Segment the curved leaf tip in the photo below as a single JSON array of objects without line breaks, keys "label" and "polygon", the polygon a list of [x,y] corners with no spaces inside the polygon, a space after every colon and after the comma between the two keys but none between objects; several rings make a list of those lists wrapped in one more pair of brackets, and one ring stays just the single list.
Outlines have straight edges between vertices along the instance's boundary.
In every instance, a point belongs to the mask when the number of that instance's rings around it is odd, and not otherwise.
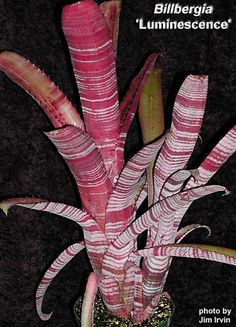
[{"label": "curved leaf tip", "polygon": [[231,194],[231,191],[226,188],[225,189],[225,193],[221,195],[223,196],[227,196]]},{"label": "curved leaf tip", "polygon": [[0,203],[0,208],[5,214],[7,216],[9,210],[12,206],[17,205],[29,204],[33,204],[41,202],[45,202],[46,200],[40,198],[36,198],[32,197],[33,198],[13,198],[7,199],[1,202]]},{"label": "curved leaf tip", "polygon": [[0,208],[4,213],[6,215],[6,217],[11,206],[10,204],[4,203],[0,203]]}]

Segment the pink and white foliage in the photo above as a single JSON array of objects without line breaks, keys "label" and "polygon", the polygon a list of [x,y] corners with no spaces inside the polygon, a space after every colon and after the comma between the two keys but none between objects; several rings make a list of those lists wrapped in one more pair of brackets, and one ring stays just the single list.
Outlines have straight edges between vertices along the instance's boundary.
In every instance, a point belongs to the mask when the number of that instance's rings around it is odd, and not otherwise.
[{"label": "pink and white foliage", "polygon": [[[101,292],[105,305],[112,314],[142,322],[152,316],[163,292],[172,257],[177,256],[211,260],[236,265],[236,250],[205,245],[183,244],[178,243],[188,234],[198,228],[205,228],[210,232],[209,227],[196,224],[186,226],[179,230],[179,226],[183,216],[193,201],[209,194],[226,191],[225,187],[206,184],[222,165],[236,150],[236,127],[232,128],[219,142],[198,168],[190,171],[184,170],[192,153],[201,128],[207,95],[207,76],[198,76],[190,75],[186,78],[177,95],[173,112],[173,119],[170,131],[164,136],[147,145],[136,154],[125,164],[124,159],[124,148],[128,131],[136,111],[142,90],[157,58],[157,54],[151,54],[132,83],[123,101],[119,105],[118,96],[115,56],[116,44],[112,44],[112,38],[116,43],[116,27],[112,24],[111,17],[118,21],[118,10],[112,11],[105,19],[101,9],[93,0],[83,0],[75,4],[66,6],[62,14],[62,25],[68,44],[83,111],[84,121],[66,97],[48,77],[26,59],[12,52],[0,52],[0,69],[29,93],[43,109],[57,129],[46,134],[64,159],[75,179],[82,202],[82,209],[37,198],[16,198],[3,201],[0,206],[6,214],[11,206],[17,205],[26,208],[48,212],[70,220],[84,228],[84,244],[77,243],[70,246],[58,256],[46,272],[36,291],[36,305],[39,316],[46,321],[51,315],[42,313],[43,298],[49,285],[61,269],[82,249],[86,249],[93,268],[86,289],[82,312],[82,327],[92,327],[92,310],[97,288]],[[148,189],[144,170],[155,160],[154,179],[154,204],[138,217],[137,210],[147,195]],[[137,248],[137,238],[145,230],[149,231],[146,246],[142,251]]]}]

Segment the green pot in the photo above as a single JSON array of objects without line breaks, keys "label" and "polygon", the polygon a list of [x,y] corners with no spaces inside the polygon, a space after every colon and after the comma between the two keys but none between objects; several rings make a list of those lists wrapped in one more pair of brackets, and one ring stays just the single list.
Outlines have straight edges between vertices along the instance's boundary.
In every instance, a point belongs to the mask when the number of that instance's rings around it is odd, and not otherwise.
[{"label": "green pot", "polygon": [[[126,320],[122,318],[113,316],[109,314],[103,302],[100,294],[98,294],[96,298],[94,309],[94,327],[169,327],[174,310],[173,302],[166,298],[167,297],[162,297],[160,301],[154,316],[141,324],[135,323],[129,320]],[[82,325],[80,320],[81,312],[82,300],[80,297],[76,302],[74,306],[74,312],[78,326],[79,327]]]}]

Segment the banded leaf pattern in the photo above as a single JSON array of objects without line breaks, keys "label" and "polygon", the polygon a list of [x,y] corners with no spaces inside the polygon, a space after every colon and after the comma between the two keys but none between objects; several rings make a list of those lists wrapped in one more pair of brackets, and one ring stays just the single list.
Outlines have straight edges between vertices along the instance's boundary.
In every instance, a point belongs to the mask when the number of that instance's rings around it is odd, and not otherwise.
[{"label": "banded leaf pattern", "polygon": [[195,181],[191,179],[185,188],[189,188],[206,184],[213,176],[224,163],[235,153],[236,149],[236,125],[228,131],[226,134],[218,143],[209,154],[201,164],[197,170],[198,171],[198,175]]},{"label": "banded leaf pattern", "polygon": [[168,245],[164,245],[158,246],[151,248],[137,251],[138,254],[143,257],[156,256],[184,257],[189,258],[193,258],[209,260],[232,265],[236,265],[236,250],[234,250],[218,246],[214,246],[197,244],[170,244]]},{"label": "banded leaf pattern", "polygon": [[[195,178],[191,178],[187,184],[185,188],[186,189],[206,184],[229,158],[235,153],[236,149],[236,125],[229,130],[226,134],[217,144],[201,164],[196,171],[197,173]],[[176,233],[183,217],[190,205],[189,205],[180,209],[175,215],[174,234]]]},{"label": "banded leaf pattern", "polygon": [[129,315],[126,308],[123,300],[121,286],[115,278],[115,273],[113,277],[107,276],[105,275],[103,279],[101,281],[99,287],[103,300],[105,304],[108,309],[108,311],[115,315],[128,319]]},{"label": "banded leaf pattern", "polygon": [[[161,193],[163,186],[168,178],[177,171],[184,169],[191,155],[196,143],[202,123],[204,113],[208,87],[208,76],[189,75],[183,83],[178,93],[174,104],[171,128],[156,162],[154,173],[154,190],[155,188],[154,200],[157,201],[163,199],[164,195],[168,196],[172,194],[164,190],[163,196]],[[156,293],[157,288],[163,288],[168,269],[169,263],[168,258],[149,258],[144,261],[144,291],[146,302]],[[158,234],[156,238],[157,231],[154,225],[148,233],[148,244],[158,244],[158,240],[162,240],[165,244],[171,241],[165,234],[166,228],[158,229]],[[155,266],[161,266],[160,278],[156,278],[160,280],[163,275],[163,281],[162,285],[155,281]],[[169,220],[169,225],[171,222],[171,229],[173,232],[174,218],[173,214],[171,220]],[[162,222],[163,226],[167,223],[162,221]],[[164,267],[166,264],[166,270]]]},{"label": "banded leaf pattern", "polygon": [[189,75],[185,80],[180,89],[176,98],[173,110],[173,115],[171,128],[168,136],[157,160],[155,168],[154,180],[155,190],[155,202],[159,199],[161,190],[167,178],[176,171],[184,168],[188,161],[191,155],[199,134],[205,109],[206,98],[207,96],[208,80],[208,76],[199,76]]},{"label": "banded leaf pattern", "polygon": [[[193,201],[207,195],[220,191],[226,192],[226,189],[223,187],[210,185],[212,186],[204,186],[197,188],[189,189],[189,193],[185,191],[178,193],[174,196],[172,196],[161,201],[160,202],[179,196],[185,198],[186,201],[172,212],[168,212],[167,208],[163,208],[163,213],[159,222],[155,238],[152,246],[157,245],[161,245],[173,243],[175,240],[174,223],[175,225],[175,214],[181,211],[183,207],[190,205]],[[143,273],[145,277],[144,284],[143,282],[144,300],[145,304],[149,303],[154,295],[158,292],[162,294],[170,265],[170,258],[166,257],[151,257],[144,260],[143,265]]]},{"label": "banded leaf pattern", "polygon": [[0,207],[6,212],[10,207],[15,205],[35,210],[49,212],[57,215],[71,220],[79,224],[83,228],[85,241],[87,250],[92,264],[95,272],[101,272],[101,266],[102,256],[107,246],[107,240],[105,236],[101,230],[97,222],[86,212],[76,208],[75,207],[60,203],[50,202],[45,200],[34,198],[15,198],[6,200],[0,203]]},{"label": "banded leaf pattern", "polygon": [[82,243],[75,243],[62,252],[58,257],[52,264],[44,275],[37,289],[36,294],[36,306],[37,312],[39,316],[42,320],[49,320],[52,314],[52,312],[48,314],[43,313],[42,310],[42,305],[45,294],[49,286],[53,280],[60,271],[62,269],[72,260],[74,256],[78,254],[80,251],[84,249],[84,244]]},{"label": "banded leaf pattern", "polygon": [[132,214],[134,210],[134,206],[133,206],[136,188],[138,182],[148,166],[151,161],[154,160],[162,145],[165,139],[164,137],[159,139],[153,143],[146,146],[142,149],[130,159],[121,173],[119,178],[108,201],[106,218],[106,235],[109,240],[114,240],[130,223],[132,218],[133,218]]},{"label": "banded leaf pattern", "polygon": [[105,209],[109,195],[112,189],[113,188],[99,152],[95,144],[92,140],[90,136],[83,131],[73,126],[69,126],[46,134],[56,147],[68,165],[75,178],[82,201],[84,209],[90,214],[95,217],[100,226],[104,231],[105,219]]},{"label": "banded leaf pattern", "polygon": [[135,321],[140,321],[143,319],[139,317],[142,314],[143,310],[143,302],[142,287],[142,283],[143,279],[142,276],[142,272],[140,268],[139,267],[135,267],[135,275],[134,294],[134,317]]},{"label": "banded leaf pattern", "polygon": [[117,90],[116,69],[111,37],[110,32],[100,8],[93,0],[85,0],[64,7],[62,15],[62,24],[64,33],[67,41],[71,56],[72,63],[81,101],[84,117],[86,129],[88,133],[95,141],[100,151],[106,167],[109,172],[114,160],[114,152],[120,131],[120,114]]},{"label": "banded leaf pattern", "polygon": [[[169,224],[172,219],[174,212],[180,209],[180,208],[188,203],[207,195],[216,192],[225,192],[225,187],[214,185],[210,185],[188,190],[174,195],[158,202],[146,212],[132,223],[125,231],[118,236],[116,240],[110,244],[105,253],[103,260],[102,273],[111,276],[116,273],[116,279],[122,279],[124,274],[123,269],[124,265],[128,258],[131,251],[134,247],[134,241],[139,234],[153,225],[159,225],[161,220],[163,222],[161,226],[164,235],[164,233]],[[147,268],[153,271],[157,268],[156,265]],[[159,269],[156,269],[156,277],[158,273]]]},{"label": "banded leaf pattern", "polygon": [[161,191],[161,197],[162,199],[172,195],[178,193],[182,190],[184,183],[191,177],[192,173],[191,171],[187,170],[178,170],[178,171],[174,173],[166,180]]}]

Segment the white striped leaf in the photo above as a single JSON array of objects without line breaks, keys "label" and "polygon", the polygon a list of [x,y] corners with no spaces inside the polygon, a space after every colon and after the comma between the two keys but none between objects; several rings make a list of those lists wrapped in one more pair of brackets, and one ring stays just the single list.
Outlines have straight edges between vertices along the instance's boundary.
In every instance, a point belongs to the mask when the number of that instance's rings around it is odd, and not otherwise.
[{"label": "white striped leaf", "polygon": [[68,165],[75,178],[81,198],[84,209],[90,214],[94,216],[102,229],[104,229],[105,219],[105,210],[107,203],[107,201],[112,189],[112,185],[100,154],[98,148],[87,133],[73,126],[68,126],[66,127],[46,134],[53,143]]},{"label": "white striped leaf", "polygon": [[233,128],[228,131],[226,135],[222,138],[208,155],[198,168],[198,175],[195,181],[191,179],[185,188],[189,188],[206,184],[214,175],[223,164],[235,153],[236,149],[236,124]]},{"label": "white striped leaf", "polygon": [[105,275],[103,279],[101,281],[99,285],[99,289],[100,289],[103,300],[109,312],[111,312],[113,315],[122,317],[126,319],[129,319],[129,314],[126,307],[125,306],[124,300],[122,294],[122,288],[121,290],[122,285],[115,279],[115,273],[113,277],[107,276]]},{"label": "white striped leaf", "polygon": [[188,170],[178,170],[168,177],[163,186],[161,190],[161,199],[163,199],[174,194],[175,194],[179,193],[182,189],[185,182],[189,179],[192,174],[192,171]]},{"label": "white striped leaf", "polygon": [[[205,107],[208,85],[208,76],[199,76],[189,75],[185,80],[178,92],[174,105],[171,128],[164,144],[157,159],[154,172],[154,187],[155,193],[154,197],[155,201],[163,199],[163,195],[161,195],[161,191],[166,180],[175,172],[179,170],[184,169],[191,155],[197,141],[202,123],[202,119],[205,111]],[[149,260],[145,260],[144,283],[144,287],[149,294],[148,297],[153,297],[159,287],[163,288],[153,282],[153,293],[151,295],[152,289],[150,285],[151,281],[151,275],[154,275],[155,260],[157,261],[156,266],[161,264],[162,268],[161,274],[166,278],[166,274],[163,261],[158,263],[159,259],[152,258]],[[156,236],[157,231],[154,225],[148,233],[148,244],[153,243],[155,236],[158,241],[165,238],[164,242],[171,242],[171,234],[169,239],[162,231],[162,227],[158,231],[158,235]],[[172,216],[169,227],[173,232],[174,217]],[[144,302],[150,302],[146,294]],[[169,262],[167,257],[166,264],[166,269],[168,268]],[[171,195],[171,192],[167,192],[166,195]],[[151,269],[153,274],[149,273]],[[152,268],[148,265],[152,264]]]},{"label": "white striped leaf", "polygon": [[231,265],[236,265],[236,250],[222,247],[218,246],[207,245],[197,244],[170,244],[166,245],[162,245],[147,249],[137,251],[137,254],[143,257],[154,257],[152,256],[165,257],[167,256],[172,257],[181,257],[190,258],[203,259],[223,263]]},{"label": "white striped leaf", "polygon": [[[218,143],[213,149],[210,153],[205,159],[196,171],[197,173],[195,178],[190,179],[185,188],[188,189],[194,187],[203,185],[208,182],[221,167],[236,151],[236,124]],[[182,219],[189,207],[189,204],[180,209],[175,215],[175,222],[174,233],[176,233],[178,229]]]},{"label": "white striped leaf", "polygon": [[201,126],[204,113],[207,94],[208,82],[207,76],[199,76],[189,75],[185,80],[178,93],[176,98],[173,110],[173,115],[171,128],[155,165],[154,183],[155,189],[155,202],[159,199],[161,190],[168,177],[176,171],[184,168],[188,161],[191,155],[198,137]]},{"label": "white striped leaf", "polygon": [[143,148],[131,158],[122,171],[116,184],[109,199],[106,211],[106,230],[105,234],[109,240],[114,240],[128,225],[131,221],[132,215],[134,211],[134,201],[137,184],[143,174],[148,166],[150,162],[154,160],[162,145],[164,141],[164,137],[159,139],[153,143],[148,145]]},{"label": "white striped leaf", "polygon": [[118,96],[115,59],[113,52],[111,34],[100,8],[95,1],[88,0],[86,1],[81,1],[75,4],[64,6],[62,14],[62,25],[69,49],[76,81],[80,96],[86,129],[87,133],[95,140],[104,161],[107,171],[110,170],[114,161],[114,152],[120,131],[120,114]]},{"label": "white striped leaf", "polygon": [[82,243],[75,243],[62,252],[52,264],[44,275],[37,289],[36,294],[36,306],[37,312],[39,316],[42,320],[49,320],[52,314],[52,312],[48,314],[43,313],[42,310],[42,305],[45,294],[48,288],[53,280],[60,271],[62,269],[72,260],[74,256],[78,254],[80,251],[84,249],[84,244]]},{"label": "white striped leaf", "polygon": [[0,208],[7,212],[10,207],[15,205],[35,210],[49,212],[57,215],[71,220],[79,224],[83,228],[87,251],[88,251],[89,257],[95,271],[96,272],[101,272],[101,260],[107,245],[107,240],[100,227],[94,218],[84,211],[75,207],[60,203],[50,202],[42,199],[32,198],[14,198],[1,202]]},{"label": "white striped leaf", "polygon": [[135,275],[134,294],[134,305],[133,316],[135,321],[140,321],[143,319],[140,317],[143,311],[143,304],[142,285],[143,278],[142,274],[142,270],[138,267],[136,265],[135,270]]},{"label": "white striped leaf", "polygon": [[[167,234],[171,239],[172,235],[167,229],[170,220],[173,220],[173,216],[175,212],[188,203],[207,195],[216,192],[225,192],[225,188],[221,186],[211,185],[188,190],[179,193],[158,202],[145,213],[134,221],[125,231],[118,236],[116,240],[110,244],[105,253],[103,260],[102,272],[106,275],[116,275],[118,279],[122,279],[124,272],[124,265],[130,253],[134,248],[134,241],[140,233],[152,226],[162,223],[163,235]],[[158,266],[153,266],[151,270],[156,269],[156,273],[158,273]],[[150,266],[148,266],[149,271],[150,271]]]}]

